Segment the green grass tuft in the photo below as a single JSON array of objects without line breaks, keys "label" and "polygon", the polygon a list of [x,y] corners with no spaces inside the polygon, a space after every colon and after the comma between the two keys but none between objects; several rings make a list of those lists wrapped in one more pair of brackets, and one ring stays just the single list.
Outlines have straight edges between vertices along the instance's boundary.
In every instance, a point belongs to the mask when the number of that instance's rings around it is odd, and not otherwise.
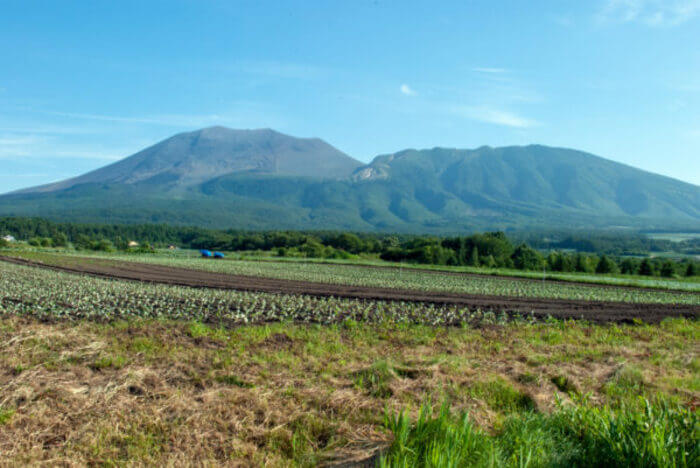
[{"label": "green grass tuft", "polygon": [[583,399],[576,399],[574,406],[561,407],[551,415],[531,412],[517,413],[508,417],[499,431],[494,436],[481,431],[469,420],[467,413],[451,414],[445,404],[435,417],[429,406],[423,406],[416,421],[412,423],[404,412],[386,417],[385,425],[394,434],[394,441],[388,451],[378,462],[380,467],[440,467],[485,466],[537,467],[542,466],[581,466],[690,467],[700,465],[700,417],[692,410],[662,401],[652,402],[642,400],[643,412],[623,406],[617,408],[593,406]]},{"label": "green grass tuft", "polygon": [[241,379],[237,376],[232,374],[226,375],[220,375],[215,377],[216,381],[223,384],[235,386],[243,388],[250,388],[254,387],[254,385]]},{"label": "green grass tuft", "polygon": [[506,412],[519,411],[527,411],[535,409],[535,405],[531,396],[518,390],[511,384],[503,378],[498,377],[488,381],[478,382],[471,387],[470,392],[473,397],[484,400],[490,408],[496,411]]},{"label": "green grass tuft", "polygon": [[0,425],[3,425],[8,423],[14,414],[16,412],[12,409],[6,409],[1,406],[0,407]]}]

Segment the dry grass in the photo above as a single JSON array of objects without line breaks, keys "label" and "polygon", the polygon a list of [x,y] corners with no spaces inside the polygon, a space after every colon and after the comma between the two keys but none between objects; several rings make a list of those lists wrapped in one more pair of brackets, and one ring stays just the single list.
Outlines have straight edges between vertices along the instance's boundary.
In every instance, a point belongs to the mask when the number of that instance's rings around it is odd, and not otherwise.
[{"label": "dry grass", "polygon": [[566,398],[566,391],[591,393],[593,401],[612,402],[621,395],[662,393],[694,407],[700,400],[698,351],[700,328],[696,321],[670,320],[658,326],[591,326],[577,323],[515,324],[482,329],[439,329],[415,326],[396,327],[361,325],[329,327],[284,324],[244,327],[231,330],[211,329],[199,324],[147,321],[103,325],[87,322],[42,323],[34,320],[10,317],[0,320],[0,450],[7,465],[39,463],[75,465],[102,464],[182,465],[195,462],[232,465],[308,465],[363,458],[387,444],[389,436],[381,426],[386,411],[446,401],[456,410],[468,409],[472,419],[487,430],[496,429],[507,414],[518,409],[551,411],[556,397]]}]

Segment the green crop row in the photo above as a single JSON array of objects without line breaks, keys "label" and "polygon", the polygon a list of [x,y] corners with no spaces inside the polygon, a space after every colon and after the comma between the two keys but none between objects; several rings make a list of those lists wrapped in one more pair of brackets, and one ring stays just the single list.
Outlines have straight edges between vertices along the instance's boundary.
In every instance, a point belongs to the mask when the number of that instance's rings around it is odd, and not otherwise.
[{"label": "green crop row", "polygon": [[479,322],[493,323],[506,320],[506,314],[499,311],[470,310],[464,307],[383,301],[367,301],[307,296],[216,290],[109,280],[0,262],[0,312],[51,318],[106,320],[137,318],[159,318],[193,320],[216,324],[230,325],[276,321],[288,321],[325,324],[343,322],[350,324],[357,321],[404,323],[418,323],[428,325],[455,325]]},{"label": "green crop row", "polygon": [[[165,254],[149,255],[94,255],[95,258],[147,263],[221,273],[309,281],[322,283],[391,288],[426,291],[440,291],[465,294],[525,297],[642,303],[700,304],[700,297],[698,293],[573,284],[520,279],[454,274],[393,268],[371,268],[349,265],[292,263],[233,260],[214,261],[195,257],[174,256]],[[36,252],[24,252],[22,256],[52,264],[60,264],[76,259],[70,255]]]}]

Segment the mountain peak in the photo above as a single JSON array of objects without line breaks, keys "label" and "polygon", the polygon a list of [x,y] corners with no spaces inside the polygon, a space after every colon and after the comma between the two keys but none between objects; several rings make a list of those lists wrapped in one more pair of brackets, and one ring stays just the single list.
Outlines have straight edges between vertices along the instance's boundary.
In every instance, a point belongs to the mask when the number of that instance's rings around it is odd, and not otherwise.
[{"label": "mountain peak", "polygon": [[236,134],[241,136],[248,135],[257,135],[261,136],[270,135],[284,135],[271,128],[245,129],[234,129],[229,127],[218,125],[206,127],[183,134],[196,134],[219,135],[227,135]]},{"label": "mountain peak", "polygon": [[210,179],[238,172],[251,172],[290,176],[302,176],[316,178],[346,178],[362,164],[322,140],[315,138],[298,138],[283,134],[269,128],[240,130],[219,126],[213,126],[189,132],[180,133],[113,164],[73,179],[22,191],[27,192],[43,192],[60,190],[83,184],[140,184],[163,185],[171,188],[195,185]]}]

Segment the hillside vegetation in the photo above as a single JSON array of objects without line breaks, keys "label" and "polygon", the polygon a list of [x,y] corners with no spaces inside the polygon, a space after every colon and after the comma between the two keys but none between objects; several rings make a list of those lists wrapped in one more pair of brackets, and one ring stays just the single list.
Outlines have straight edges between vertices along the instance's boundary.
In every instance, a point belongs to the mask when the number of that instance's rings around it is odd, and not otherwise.
[{"label": "hillside vegetation", "polygon": [[298,139],[270,130],[234,130],[216,127],[175,136],[116,163],[72,179],[0,196],[0,214],[19,216],[39,216],[70,221],[139,223],[162,222],[220,228],[269,229],[332,229],[372,231],[454,233],[462,230],[537,227],[618,227],[694,229],[700,219],[700,187],[637,169],[579,151],[535,145],[499,148],[407,150],[377,157],[365,166],[319,139]]}]

